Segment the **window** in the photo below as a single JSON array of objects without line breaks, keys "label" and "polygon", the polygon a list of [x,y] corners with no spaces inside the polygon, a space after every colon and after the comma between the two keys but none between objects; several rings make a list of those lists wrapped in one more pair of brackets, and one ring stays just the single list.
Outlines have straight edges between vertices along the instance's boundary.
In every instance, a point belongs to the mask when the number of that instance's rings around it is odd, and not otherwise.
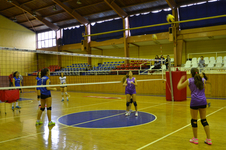
[{"label": "window", "polygon": [[55,31],[47,31],[49,32],[38,33],[38,48],[46,48],[56,46]]}]

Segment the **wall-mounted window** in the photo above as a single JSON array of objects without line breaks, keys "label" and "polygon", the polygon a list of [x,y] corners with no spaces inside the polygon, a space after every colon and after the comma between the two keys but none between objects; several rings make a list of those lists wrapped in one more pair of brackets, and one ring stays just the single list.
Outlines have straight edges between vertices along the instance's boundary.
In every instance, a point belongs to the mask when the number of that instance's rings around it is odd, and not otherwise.
[{"label": "wall-mounted window", "polygon": [[46,32],[38,33],[38,40],[37,38],[38,42],[38,48],[46,48],[56,46],[56,38],[55,31],[50,31]]}]

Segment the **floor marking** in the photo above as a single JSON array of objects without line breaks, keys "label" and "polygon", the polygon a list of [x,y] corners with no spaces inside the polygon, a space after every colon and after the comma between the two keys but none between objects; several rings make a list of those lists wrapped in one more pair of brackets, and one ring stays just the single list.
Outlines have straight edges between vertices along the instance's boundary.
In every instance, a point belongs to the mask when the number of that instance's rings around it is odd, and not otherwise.
[{"label": "floor marking", "polygon": [[[185,126],[174,131],[156,140],[141,147],[136,150],[140,150],[149,146],[163,139],[164,139],[169,136],[187,127],[191,125],[189,124],[185,125]],[[223,107],[211,113],[206,116],[207,117],[211,115],[216,113],[216,112],[220,111],[226,107]],[[200,119],[197,120],[200,121]]]},{"label": "floor marking", "polygon": [[[4,143],[16,140],[25,138],[29,137],[34,136],[45,133],[46,132],[40,132],[38,133],[32,134],[25,136],[23,136],[11,139],[2,141],[0,141],[0,145],[2,143]],[[158,106],[165,104],[167,103],[163,103],[161,104],[155,105],[148,107],[140,109],[141,110],[153,107]],[[72,126],[65,126],[63,127],[57,129],[59,130],[71,127]],[[111,102],[113,102],[112,100]]]},{"label": "floor marking", "polygon": [[[109,118],[117,116],[124,114],[126,113],[124,112],[122,113],[121,113],[113,115],[100,118],[96,119],[83,122],[75,124],[70,125],[66,125],[61,123],[58,121],[60,117],[61,118],[63,116],[66,116],[67,114],[66,115],[62,115],[62,116],[58,117],[57,122],[61,124],[61,125],[73,127],[74,126],[83,124],[91,122],[94,122],[100,120]],[[140,109],[138,110],[141,110],[153,107],[158,106],[165,104],[166,104],[168,103],[163,103],[161,104],[155,105],[147,107]]]},{"label": "floor marking", "polygon": [[[116,99],[115,101],[111,101],[99,103],[91,104],[89,105],[79,106],[67,108],[63,108],[60,110],[55,110],[53,111],[52,109],[52,112],[57,112],[63,110],[71,109],[78,108],[87,107],[95,105],[97,105],[105,103],[113,102],[117,101]],[[4,118],[0,118],[0,120],[11,119],[13,118],[24,117],[36,114],[37,116],[37,113],[32,113],[34,114],[25,115],[15,116]]]}]

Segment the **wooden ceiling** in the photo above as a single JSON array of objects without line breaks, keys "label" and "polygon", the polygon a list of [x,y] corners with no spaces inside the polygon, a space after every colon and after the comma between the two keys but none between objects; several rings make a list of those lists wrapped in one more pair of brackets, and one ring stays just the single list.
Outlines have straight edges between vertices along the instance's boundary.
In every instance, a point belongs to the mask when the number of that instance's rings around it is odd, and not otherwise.
[{"label": "wooden ceiling", "polygon": [[41,32],[51,30],[57,30],[61,28],[66,27],[78,25],[85,22],[89,22],[89,23],[117,17],[119,17],[118,13],[111,8],[107,3],[113,3],[128,15],[156,10],[160,9],[169,8],[168,3],[174,1],[178,6],[180,5],[202,1],[204,0],[140,0],[80,0],[81,4],[77,4],[78,0],[0,0],[0,14],[18,23],[35,32]]}]

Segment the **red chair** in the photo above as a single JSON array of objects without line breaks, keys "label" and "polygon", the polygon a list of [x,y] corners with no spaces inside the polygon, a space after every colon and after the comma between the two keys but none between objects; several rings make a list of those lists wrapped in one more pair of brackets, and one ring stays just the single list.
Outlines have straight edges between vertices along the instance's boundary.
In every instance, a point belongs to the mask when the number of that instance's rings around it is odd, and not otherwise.
[{"label": "red chair", "polygon": [[131,69],[134,69],[134,66],[130,66],[127,68]]}]

